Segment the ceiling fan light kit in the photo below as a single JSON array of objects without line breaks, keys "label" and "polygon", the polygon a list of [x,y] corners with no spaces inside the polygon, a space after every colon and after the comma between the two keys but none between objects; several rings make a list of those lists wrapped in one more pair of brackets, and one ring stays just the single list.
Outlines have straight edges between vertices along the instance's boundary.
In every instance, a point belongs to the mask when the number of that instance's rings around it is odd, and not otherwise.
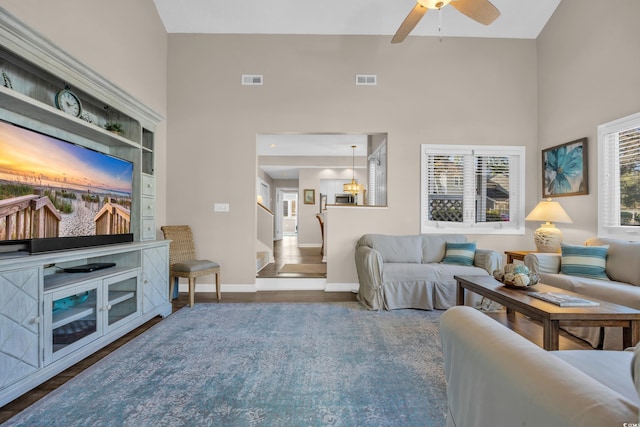
[{"label": "ceiling fan light kit", "polygon": [[484,25],[489,25],[497,19],[500,15],[499,10],[488,0],[417,0],[417,3],[402,23],[391,41],[393,44],[402,42],[415,27],[422,18],[428,9],[434,9],[439,10],[450,3],[454,8],[468,17]]},{"label": "ceiling fan light kit", "polygon": [[452,1],[450,0],[446,0],[442,1],[438,0],[418,0],[418,3],[425,7],[429,9],[439,9],[448,4]]}]

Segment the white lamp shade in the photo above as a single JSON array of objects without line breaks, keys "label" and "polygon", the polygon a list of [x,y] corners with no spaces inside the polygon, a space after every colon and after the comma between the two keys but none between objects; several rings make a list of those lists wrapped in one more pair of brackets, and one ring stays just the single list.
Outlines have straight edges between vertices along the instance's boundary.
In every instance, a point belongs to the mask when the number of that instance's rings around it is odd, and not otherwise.
[{"label": "white lamp shade", "polygon": [[571,219],[559,203],[548,199],[540,202],[537,205],[529,214],[525,219],[528,221],[542,221],[549,222],[572,223]]}]

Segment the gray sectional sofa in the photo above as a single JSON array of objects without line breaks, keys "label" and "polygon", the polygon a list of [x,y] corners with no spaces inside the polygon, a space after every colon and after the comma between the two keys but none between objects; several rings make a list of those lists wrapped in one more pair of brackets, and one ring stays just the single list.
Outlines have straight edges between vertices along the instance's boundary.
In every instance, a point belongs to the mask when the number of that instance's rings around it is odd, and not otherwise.
[{"label": "gray sectional sofa", "polygon": [[[453,234],[394,235],[365,234],[356,243],[355,260],[359,283],[358,299],[369,308],[378,310],[382,308],[387,310],[409,308],[429,310],[438,309],[446,309],[456,304],[456,282],[453,275],[488,275],[500,267],[502,257],[497,251],[476,248],[473,258],[473,265],[442,264],[448,242],[453,243],[463,243],[467,241],[466,236]],[[475,305],[481,298],[469,292],[468,305]]]},{"label": "gray sectional sofa", "polygon": [[[638,309],[640,310],[640,243],[608,238],[592,238],[585,241],[585,246],[607,246],[605,272],[609,280],[578,276],[562,273],[562,255],[558,253],[534,253],[526,255],[524,261],[531,271],[539,276],[540,282],[570,291],[579,293],[587,297],[591,297]],[[586,328],[570,327],[565,329],[580,338],[590,343],[594,348],[602,344],[604,349],[622,349],[622,328]]]},{"label": "gray sectional sofa", "polygon": [[639,383],[639,358],[629,351],[572,350],[546,351],[482,313],[470,307],[459,306],[448,310],[441,316],[440,331],[447,386],[447,427],[485,426],[574,427],[627,426],[637,425],[640,402],[637,389]]}]

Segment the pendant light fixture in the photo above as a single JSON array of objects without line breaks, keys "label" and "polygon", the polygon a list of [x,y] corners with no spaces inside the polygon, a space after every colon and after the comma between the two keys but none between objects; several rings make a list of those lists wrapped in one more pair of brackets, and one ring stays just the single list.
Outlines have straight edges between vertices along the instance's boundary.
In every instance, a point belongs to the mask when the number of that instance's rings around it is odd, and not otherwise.
[{"label": "pendant light fixture", "polygon": [[358,183],[355,179],[355,151],[356,145],[352,145],[353,154],[352,157],[352,178],[351,182],[343,185],[343,192],[352,194],[355,196],[364,190],[364,186]]}]

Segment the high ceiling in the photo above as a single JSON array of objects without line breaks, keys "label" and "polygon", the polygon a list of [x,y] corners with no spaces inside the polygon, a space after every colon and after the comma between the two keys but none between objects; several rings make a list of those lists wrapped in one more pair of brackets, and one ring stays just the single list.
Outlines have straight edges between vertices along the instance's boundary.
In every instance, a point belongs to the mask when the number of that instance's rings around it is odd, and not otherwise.
[{"label": "high ceiling", "polygon": [[[277,0],[255,1],[221,0],[153,0],[167,31],[171,33],[254,34],[306,34],[329,35],[385,35],[391,37],[416,3],[415,0]],[[450,6],[445,6],[440,13],[431,9],[410,34],[415,36],[476,37],[536,39],[561,0],[491,0],[502,14],[491,26],[481,25],[463,15]]]}]

